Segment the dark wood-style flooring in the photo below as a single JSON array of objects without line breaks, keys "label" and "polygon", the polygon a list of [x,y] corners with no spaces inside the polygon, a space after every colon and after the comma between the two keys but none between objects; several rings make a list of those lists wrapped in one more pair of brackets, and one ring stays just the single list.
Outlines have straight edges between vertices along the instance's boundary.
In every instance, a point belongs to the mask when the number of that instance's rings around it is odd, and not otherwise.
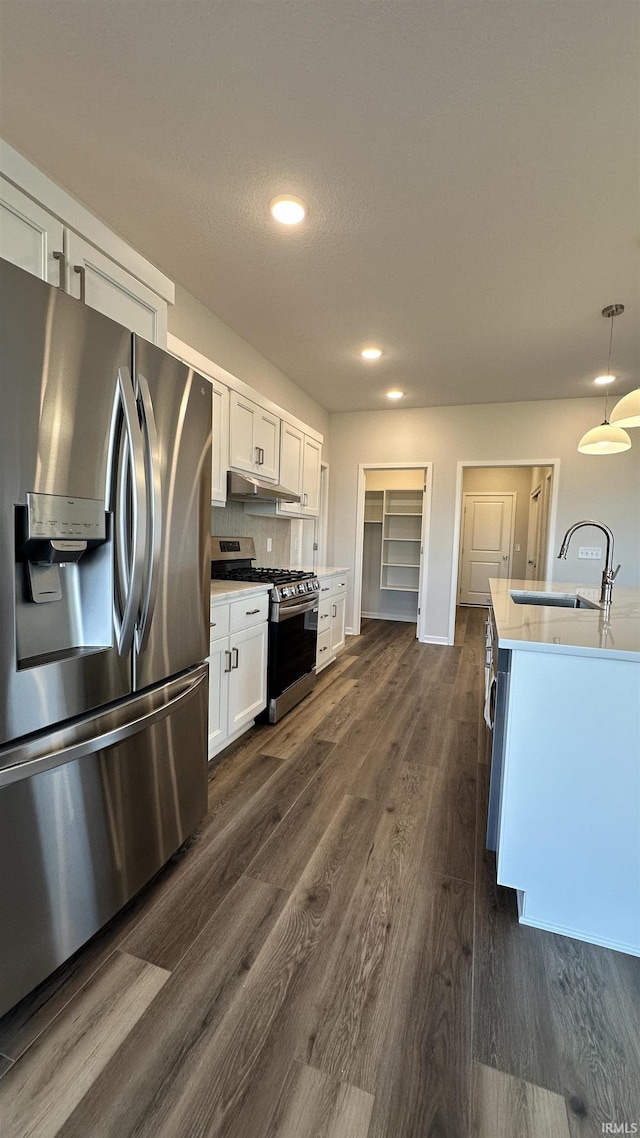
[{"label": "dark wood-style flooring", "polygon": [[319,680],[316,691],[275,728],[256,727],[225,753],[210,774],[210,812],[192,842],[124,912],[0,1023],[0,1133],[3,1138],[143,1138],[596,1138],[605,1123],[640,1124],[640,960],[517,924],[513,894],[496,886],[494,858],[484,851],[488,759],[482,714],[482,610],[462,610],[454,648],[419,645],[410,625],[369,621]]}]

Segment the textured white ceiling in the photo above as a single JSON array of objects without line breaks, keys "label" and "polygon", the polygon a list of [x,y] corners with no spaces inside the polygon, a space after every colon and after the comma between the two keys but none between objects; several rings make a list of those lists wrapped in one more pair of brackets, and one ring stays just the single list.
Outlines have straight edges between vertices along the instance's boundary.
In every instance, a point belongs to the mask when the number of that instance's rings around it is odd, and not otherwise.
[{"label": "textured white ceiling", "polygon": [[[593,395],[592,377],[606,364],[608,324],[598,315],[605,304],[622,301],[628,310],[616,324],[614,359],[622,392],[637,384],[639,361],[639,8],[634,0],[510,0],[467,3],[444,0],[1,0],[0,131],[17,149],[61,183],[331,411],[389,406],[382,393],[392,382],[408,391],[403,405],[438,405]],[[278,228],[266,212],[269,198],[288,190],[309,202],[309,219],[297,231]],[[368,340],[383,344],[386,356],[376,365],[359,361],[358,348]]]}]

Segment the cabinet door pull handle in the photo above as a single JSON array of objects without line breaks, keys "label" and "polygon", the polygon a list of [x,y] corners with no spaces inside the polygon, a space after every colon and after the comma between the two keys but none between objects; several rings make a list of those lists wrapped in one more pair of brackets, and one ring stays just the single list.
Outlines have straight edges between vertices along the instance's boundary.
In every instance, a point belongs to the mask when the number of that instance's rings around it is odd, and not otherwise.
[{"label": "cabinet door pull handle", "polygon": [[52,255],[55,260],[59,262],[59,287],[62,292],[66,292],[66,259],[63,251],[53,251]]},{"label": "cabinet door pull handle", "polygon": [[211,628],[215,627],[217,622],[210,622],[210,628]]},{"label": "cabinet door pull handle", "polygon": [[333,603],[332,608],[332,616],[335,618],[337,615],[337,605]]},{"label": "cabinet door pull handle", "polygon": [[82,303],[86,302],[86,274],[85,267],[81,265],[80,266],[76,265],[74,268],[74,272],[78,274],[80,279],[80,299]]},{"label": "cabinet door pull handle", "polygon": [[321,588],[321,592],[323,592],[330,591],[330,587],[326,586],[328,587],[323,587]]},{"label": "cabinet door pull handle", "polygon": [[239,665],[239,651],[237,647],[232,648],[232,654],[235,653],[235,661],[232,665],[232,669],[237,669]]},{"label": "cabinet door pull handle", "polygon": [[232,669],[232,658],[230,650],[225,650],[225,656],[226,660],[224,672],[226,673],[230,673]]},{"label": "cabinet door pull handle", "polygon": [[260,608],[256,608],[252,610],[246,610],[246,615],[254,615],[260,613]]}]

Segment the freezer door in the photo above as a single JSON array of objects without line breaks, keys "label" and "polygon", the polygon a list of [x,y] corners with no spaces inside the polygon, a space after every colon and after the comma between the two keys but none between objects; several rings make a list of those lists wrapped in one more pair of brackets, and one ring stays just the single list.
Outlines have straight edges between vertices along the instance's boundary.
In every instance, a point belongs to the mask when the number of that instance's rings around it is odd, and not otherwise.
[{"label": "freezer door", "polygon": [[[118,650],[113,624],[113,523],[108,500],[109,446],[120,377],[131,390],[131,334],[108,319],[8,262],[0,260],[0,743],[45,728],[132,692],[131,654]],[[106,540],[85,552],[78,562],[48,567],[21,560],[19,526],[25,520],[29,500],[36,515],[39,508],[48,510],[48,524],[65,517],[54,506],[75,511],[75,529],[103,525]]]},{"label": "freezer door", "polygon": [[206,757],[208,668],[204,665],[157,689],[22,746],[0,752],[0,1000],[0,1016],[78,949],[154,875],[196,827],[207,809],[207,762]]},{"label": "freezer door", "polygon": [[211,389],[210,384],[190,368],[156,346],[134,336],[134,375],[139,414],[147,456],[147,513],[149,525],[142,604],[134,649],[134,686],[139,691],[205,659],[208,653],[210,569]]}]

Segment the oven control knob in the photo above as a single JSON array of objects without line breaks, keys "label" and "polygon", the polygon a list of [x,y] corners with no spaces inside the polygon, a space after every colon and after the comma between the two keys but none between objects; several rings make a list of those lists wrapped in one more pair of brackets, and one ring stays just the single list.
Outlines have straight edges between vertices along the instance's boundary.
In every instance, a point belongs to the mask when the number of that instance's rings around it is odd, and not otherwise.
[{"label": "oven control knob", "polygon": [[282,591],[282,595],[285,597],[289,596],[291,592],[290,588],[287,587],[283,587],[281,591]]}]

